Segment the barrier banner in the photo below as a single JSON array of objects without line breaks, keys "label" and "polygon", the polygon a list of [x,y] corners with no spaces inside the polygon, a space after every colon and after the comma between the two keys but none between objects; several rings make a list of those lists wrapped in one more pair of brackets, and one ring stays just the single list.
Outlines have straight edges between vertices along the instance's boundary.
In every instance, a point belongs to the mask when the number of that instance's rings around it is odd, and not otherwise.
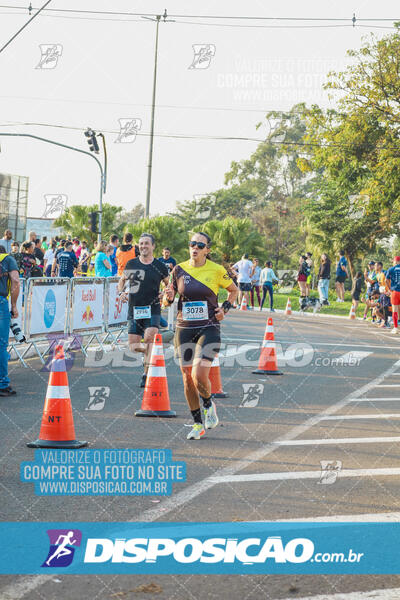
[{"label": "barrier banner", "polygon": [[102,330],[104,325],[104,307],[103,303],[104,295],[104,279],[98,278],[88,279],[90,278],[76,278],[72,280],[72,289],[71,293],[72,303],[72,312],[70,324],[70,332]]},{"label": "barrier banner", "polygon": [[26,313],[25,334],[28,339],[34,336],[36,337],[50,333],[64,333],[66,329],[67,310],[66,310],[69,287],[69,280],[65,278],[31,278],[28,283],[26,298]]},{"label": "barrier banner", "polygon": [[118,286],[118,278],[107,278],[106,283],[108,290],[107,317],[107,326],[110,327],[117,326],[121,327],[127,323],[128,306],[128,302],[122,303],[119,297]]}]

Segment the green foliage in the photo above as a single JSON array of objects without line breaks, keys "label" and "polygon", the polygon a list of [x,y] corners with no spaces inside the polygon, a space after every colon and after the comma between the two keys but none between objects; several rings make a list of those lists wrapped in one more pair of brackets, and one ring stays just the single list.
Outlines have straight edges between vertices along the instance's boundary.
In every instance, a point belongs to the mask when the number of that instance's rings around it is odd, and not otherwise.
[{"label": "green foliage", "polygon": [[[97,242],[97,234],[90,231],[90,224],[89,213],[94,212],[98,210],[98,205],[87,206],[77,205],[72,205],[71,207],[67,207],[62,215],[54,221],[54,227],[61,227],[65,235],[69,235],[72,237],[78,237],[81,241],[86,240],[92,249]],[[116,225],[116,217],[123,211],[122,207],[117,207],[104,202],[102,217],[102,238],[108,240],[111,234],[122,235],[122,226]]]},{"label": "green foliage", "polygon": [[212,256],[215,260],[223,262],[230,262],[239,260],[244,253],[251,255],[262,255],[264,251],[262,235],[255,230],[252,222],[249,218],[237,219],[233,217],[226,217],[223,221],[215,220],[209,221],[203,225],[202,230],[210,236],[212,240]]},{"label": "green foliage", "polygon": [[156,243],[155,256],[161,256],[163,247],[170,247],[172,256],[179,262],[186,259],[188,255],[188,245],[189,235],[179,220],[170,216],[158,216],[151,218],[146,218],[139,221],[136,225],[128,224],[125,229],[133,234],[136,243],[142,233],[150,233],[155,237]]}]

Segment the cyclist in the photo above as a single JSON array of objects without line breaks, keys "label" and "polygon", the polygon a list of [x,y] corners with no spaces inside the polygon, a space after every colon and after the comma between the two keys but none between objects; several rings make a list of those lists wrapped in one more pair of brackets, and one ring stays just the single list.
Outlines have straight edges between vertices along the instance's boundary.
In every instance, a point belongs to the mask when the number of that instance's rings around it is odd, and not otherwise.
[{"label": "cyclist", "polygon": [[[168,267],[154,258],[155,240],[151,233],[142,233],[139,240],[139,256],[128,261],[118,283],[118,292],[126,297],[124,290],[126,282],[129,281],[130,286],[129,295],[128,322],[128,341],[131,351],[144,352],[144,370],[140,387],[145,387],[153,340],[159,329],[161,312],[160,301],[160,283],[168,284]],[[140,345],[143,336],[145,348]]]},{"label": "cyclist", "polygon": [[[215,405],[211,398],[211,390],[209,375],[211,365],[220,348],[220,322],[231,307],[239,291],[224,268],[209,259],[211,240],[207,234],[200,232],[193,234],[189,243],[190,259],[177,265],[172,271],[170,283],[165,290],[163,302],[170,304],[174,301],[175,293],[179,295],[175,342],[176,353],[179,359],[183,378],[184,392],[195,424],[186,438],[198,440],[205,434],[200,407],[200,396],[203,402],[206,429],[211,429],[217,426],[219,422]],[[228,290],[228,297],[220,308],[218,304],[218,292],[221,287]]]}]

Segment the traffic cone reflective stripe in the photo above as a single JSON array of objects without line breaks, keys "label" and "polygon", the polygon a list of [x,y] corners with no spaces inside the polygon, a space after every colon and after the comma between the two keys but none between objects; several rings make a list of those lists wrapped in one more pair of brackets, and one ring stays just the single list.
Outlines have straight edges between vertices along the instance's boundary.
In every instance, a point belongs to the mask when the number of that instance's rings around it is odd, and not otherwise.
[{"label": "traffic cone reflective stripe", "polygon": [[51,368],[44,406],[40,432],[38,440],[27,444],[28,447],[37,448],[48,448],[73,449],[88,446],[86,441],[81,442],[75,439],[75,433],[72,408],[65,362],[63,346],[60,345],[56,347],[55,355],[51,364]]},{"label": "traffic cone reflective stripe", "polygon": [[176,413],[170,409],[170,404],[162,341],[162,335],[158,333],[155,337],[152,349],[150,364],[147,375],[143,396],[141,409],[135,412],[135,416],[140,417],[163,417],[167,418],[176,417]]},{"label": "traffic cone reflective stripe", "polygon": [[283,373],[278,370],[277,362],[276,345],[274,340],[273,323],[272,318],[268,318],[264,339],[262,344],[260,356],[257,370],[251,371],[254,374],[282,375]]},{"label": "traffic cone reflective stripe", "polygon": [[290,315],[292,314],[291,307],[291,301],[289,297],[288,298],[287,303],[285,311],[285,315]]},{"label": "traffic cone reflective stripe", "polygon": [[216,355],[211,365],[209,373],[209,378],[211,385],[211,393],[214,397],[219,398],[226,398],[227,394],[223,391],[221,378],[220,371],[220,364],[218,355]]},{"label": "traffic cone reflective stripe", "polygon": [[351,319],[356,319],[355,308],[353,304],[352,305],[350,310],[349,317]]}]

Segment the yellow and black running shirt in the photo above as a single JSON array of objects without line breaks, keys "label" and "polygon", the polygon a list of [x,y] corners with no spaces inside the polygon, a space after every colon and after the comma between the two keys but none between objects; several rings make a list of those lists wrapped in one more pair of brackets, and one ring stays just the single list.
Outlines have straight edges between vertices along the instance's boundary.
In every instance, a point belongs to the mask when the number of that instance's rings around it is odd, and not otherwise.
[{"label": "yellow and black running shirt", "polygon": [[224,267],[208,259],[203,266],[197,267],[192,266],[189,260],[175,266],[171,274],[172,282],[174,289],[179,295],[178,305],[177,326],[184,328],[201,328],[219,323],[215,317],[215,311],[218,307],[218,292],[220,288],[227,288],[233,283]]}]

